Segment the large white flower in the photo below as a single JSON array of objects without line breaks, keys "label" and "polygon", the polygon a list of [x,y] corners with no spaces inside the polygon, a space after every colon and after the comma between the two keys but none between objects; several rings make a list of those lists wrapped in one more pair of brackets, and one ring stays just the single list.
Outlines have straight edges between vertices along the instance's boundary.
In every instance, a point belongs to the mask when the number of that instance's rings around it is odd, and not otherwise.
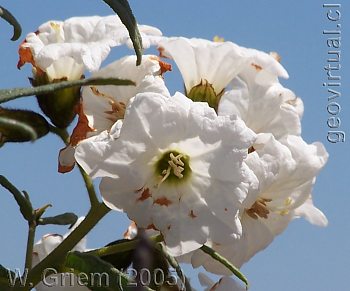
[{"label": "large white flower", "polygon": [[202,39],[187,39],[183,37],[174,37],[172,38],[166,38],[159,43],[158,48],[162,56],[172,58],[177,65],[182,75],[185,85],[186,95],[196,101],[207,101],[209,105],[217,109],[217,103],[225,88],[234,77],[247,67],[258,67],[265,71],[277,76],[288,77],[287,73],[281,65],[271,56],[263,52],[257,50],[241,47],[231,42],[214,42]]},{"label": "large white flower", "polygon": [[75,156],[78,163],[93,177],[103,177],[100,188],[104,200],[109,207],[126,213],[140,228],[154,228],[162,233],[169,252],[174,255],[180,255],[198,248],[210,238],[224,243],[240,236],[241,228],[238,213],[249,189],[257,182],[255,177],[243,162],[249,148],[255,139],[254,133],[246,127],[242,121],[234,116],[218,117],[213,109],[205,103],[194,102],[179,93],[170,98],[154,93],[138,94],[127,110],[119,138],[110,142],[108,147],[98,148],[88,139],[78,144]]},{"label": "large white flower", "polygon": [[[102,17],[98,16],[86,17],[76,17],[70,18],[64,21],[56,21],[52,20],[45,23],[40,26],[37,32],[28,34],[25,40],[21,45],[19,50],[20,58],[18,65],[19,68],[26,62],[31,63],[35,68],[45,72],[50,73],[52,67],[57,66],[57,62],[65,64],[72,61],[83,70],[84,68],[90,71],[96,71],[100,66],[102,62],[109,54],[111,47],[118,46],[127,43],[129,39],[129,35],[127,30],[117,15]],[[144,47],[146,48],[153,42],[147,38],[151,38],[162,34],[157,28],[149,26],[138,25],[142,37]]]},{"label": "large white flower", "polygon": [[159,93],[165,96],[171,97],[164,83],[162,75],[165,71],[171,69],[170,65],[160,61],[157,56],[149,55],[144,55],[140,66],[136,66],[136,56],[126,56],[108,65],[92,75],[92,77],[113,78],[129,79],[135,83],[135,86],[115,86],[111,85],[101,86],[90,86],[82,88],[82,100],[78,114],[79,118],[78,123],[72,134],[69,145],[64,149],[60,151],[58,171],[64,173],[73,169],[75,161],[74,156],[74,148],[81,140],[93,135],[97,135],[105,130],[109,130],[117,120],[123,119],[126,107],[130,99],[138,93],[147,92],[152,92]]},{"label": "large white flower", "polygon": [[[327,226],[327,220],[323,213],[313,205],[311,197],[312,188],[316,180],[316,176],[326,163],[328,155],[325,149],[321,143],[306,144],[299,136],[288,136],[278,142],[269,134],[259,134],[254,146],[255,151],[248,155],[246,162],[256,175],[259,181],[259,194],[255,200],[248,196],[244,204],[244,209],[241,213],[241,220],[243,232],[241,237],[232,244],[218,244],[215,240],[211,242],[212,247],[235,265],[239,267],[259,251],[265,248],[273,241],[274,237],[284,231],[293,218],[303,217],[313,224],[320,226]],[[192,264],[196,267],[203,265],[208,271],[219,274],[229,274],[228,270],[202,252],[196,251],[192,257]]]},{"label": "large white flower", "polygon": [[[81,284],[83,282],[79,282],[76,276],[72,274],[63,274],[55,272],[51,268],[44,271],[48,273],[42,276],[49,275],[35,287],[37,291],[62,291],[66,290],[83,291],[88,291],[91,290]],[[83,220],[82,216],[73,227],[67,234],[63,236],[58,234],[51,234],[45,235],[34,245],[33,252],[33,266],[37,265],[41,261],[48,255],[68,236],[70,232],[74,230],[77,225]],[[75,251],[79,251],[81,252],[86,251],[86,238],[84,238],[72,249]]]},{"label": "large white flower", "polygon": [[243,119],[247,126],[257,133],[273,133],[277,139],[289,134],[300,135],[301,131],[301,125],[300,120],[303,113],[303,103],[301,99],[296,97],[292,91],[283,87],[278,81],[277,76],[268,72],[260,67],[248,66],[231,82],[232,89],[225,92],[220,101],[218,111],[218,115],[236,114]]}]

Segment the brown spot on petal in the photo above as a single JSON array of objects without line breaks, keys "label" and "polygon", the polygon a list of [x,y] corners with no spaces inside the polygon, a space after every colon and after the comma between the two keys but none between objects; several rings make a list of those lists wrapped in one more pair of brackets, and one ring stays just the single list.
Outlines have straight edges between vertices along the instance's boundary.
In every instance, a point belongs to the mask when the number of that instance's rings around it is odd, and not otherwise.
[{"label": "brown spot on petal", "polygon": [[281,56],[276,52],[270,52],[270,54],[273,58],[279,62],[281,62]]},{"label": "brown spot on petal", "polygon": [[23,45],[27,42],[25,41],[24,41],[20,44],[18,52],[19,54],[19,60],[17,66],[18,69],[20,69],[25,63],[29,63],[35,66],[35,62],[30,47],[27,47]]},{"label": "brown spot on petal", "polygon": [[152,196],[150,191],[149,188],[147,188],[143,190],[140,196],[137,200],[138,201],[142,201],[140,202],[144,201]]},{"label": "brown spot on petal", "polygon": [[162,206],[166,206],[167,207],[172,204],[172,201],[171,201],[165,197],[163,197],[156,199],[154,202],[154,204],[158,204]]},{"label": "brown spot on petal", "polygon": [[126,107],[125,103],[117,101],[114,97],[101,92],[95,87],[91,86],[90,88],[95,95],[99,97],[103,97],[103,98],[107,99],[112,109],[104,112],[109,116],[106,118],[114,123],[118,120],[124,118]]},{"label": "brown spot on petal", "polygon": [[250,64],[257,70],[255,71],[259,71],[258,72],[262,70],[263,68],[260,66],[254,63]]},{"label": "brown spot on petal", "polygon": [[133,221],[132,221],[128,228],[124,233],[123,235],[124,239],[130,239],[133,229],[137,228],[137,226],[135,222]]},{"label": "brown spot on petal", "polygon": [[[73,170],[75,166],[75,163],[71,164],[73,165],[66,166],[62,165],[59,163],[58,164],[58,172],[61,173],[67,173]],[[64,150],[66,148],[62,149],[61,148],[60,152]]]},{"label": "brown spot on petal", "polygon": [[195,215],[193,210],[191,210],[189,214],[189,218],[190,217],[193,219],[197,217],[197,215]]},{"label": "brown spot on petal", "polygon": [[172,71],[172,67],[171,64],[165,62],[160,60],[157,56],[151,56],[150,59],[153,60],[158,61],[160,68],[160,75],[162,75],[168,71]]},{"label": "brown spot on petal", "polygon": [[159,52],[159,56],[165,58],[166,58],[163,53],[164,52],[164,48],[162,47],[158,47],[157,49]]},{"label": "brown spot on petal", "polygon": [[89,126],[87,117],[86,116],[83,109],[83,105],[81,101],[76,107],[75,111],[78,115],[78,122],[72,133],[70,140],[70,144],[71,146],[75,146],[82,140],[86,139],[89,132],[91,132],[95,131],[94,129]]},{"label": "brown spot on petal", "polygon": [[252,145],[248,150],[248,154],[255,152],[255,149]]}]

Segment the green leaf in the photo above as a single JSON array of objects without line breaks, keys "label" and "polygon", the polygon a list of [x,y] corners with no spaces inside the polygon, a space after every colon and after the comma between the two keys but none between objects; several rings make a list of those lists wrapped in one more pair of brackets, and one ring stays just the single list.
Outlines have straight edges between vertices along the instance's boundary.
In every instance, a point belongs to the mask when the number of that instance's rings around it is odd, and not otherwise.
[{"label": "green leaf", "polygon": [[36,139],[45,135],[49,132],[49,125],[44,117],[32,111],[26,110],[0,108],[0,142],[23,142],[36,140]]},{"label": "green leaf", "polygon": [[37,222],[41,225],[53,224],[54,225],[74,225],[76,222],[78,218],[78,216],[73,213],[63,213],[65,214],[56,215],[58,216],[40,218]]},{"label": "green leaf", "polygon": [[128,284],[128,280],[127,276],[115,268],[110,264],[106,262],[95,256],[83,253],[77,252],[72,252],[67,255],[64,267],[64,272],[74,272],[83,283],[89,288],[93,291],[121,291],[125,291],[129,289]]},{"label": "green leaf", "polygon": [[11,25],[13,26],[14,31],[11,40],[14,41],[18,40],[21,35],[22,31],[21,27],[19,23],[13,15],[6,9],[4,7],[0,6],[0,17],[4,19],[6,21]]},{"label": "green leaf", "polygon": [[134,16],[127,0],[102,0],[107,4],[117,13],[121,20],[128,30],[129,32],[130,37],[132,41],[137,58],[137,65],[141,65],[142,55],[142,39],[138,29],[136,20]]},{"label": "green leaf", "polygon": [[0,90],[0,103],[6,102],[14,99],[26,96],[38,95],[53,92],[57,90],[79,86],[100,85],[114,85],[119,86],[136,85],[133,81],[114,78],[89,78],[91,79],[86,79],[71,81],[65,81],[58,83],[54,83],[46,85],[38,86],[39,87],[20,88],[4,89]]},{"label": "green leaf", "polygon": [[[119,270],[122,269],[126,269],[132,264],[132,260],[134,251],[134,249],[129,249],[131,250],[125,250],[125,251],[112,254],[102,255],[99,257],[103,260],[109,263]],[[109,246],[117,245],[123,243],[127,243],[131,241],[127,239],[119,239],[121,240],[114,241],[106,245],[106,247],[111,247]]]},{"label": "green leaf", "polygon": [[34,213],[31,202],[26,197],[26,195],[24,195],[12,184],[7,180],[4,176],[0,175],[0,185],[1,185],[11,193],[14,197],[16,201],[20,208],[20,210],[23,216],[28,222],[32,222],[34,219]]},{"label": "green leaf", "polygon": [[204,244],[201,248],[201,250],[222,264],[228,269],[238,278],[243,282],[245,283],[246,287],[247,290],[249,285],[249,284],[247,279],[241,271],[233,265],[225,258],[211,248],[205,245]]}]

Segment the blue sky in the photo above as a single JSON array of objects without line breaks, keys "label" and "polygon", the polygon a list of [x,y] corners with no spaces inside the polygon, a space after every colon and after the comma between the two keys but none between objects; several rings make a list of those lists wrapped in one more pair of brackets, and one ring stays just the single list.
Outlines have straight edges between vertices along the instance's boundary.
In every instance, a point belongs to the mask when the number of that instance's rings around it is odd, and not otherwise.
[{"label": "blue sky", "polygon": [[[293,221],[287,230],[264,251],[255,256],[242,269],[251,282],[251,291],[315,291],[348,290],[348,264],[350,257],[350,230],[349,191],[346,185],[350,170],[350,159],[348,142],[333,144],[327,141],[328,128],[327,121],[331,115],[327,112],[328,98],[327,88],[321,85],[328,80],[324,66],[328,65],[329,50],[323,30],[334,29],[336,24],[341,24],[341,69],[337,72],[341,77],[340,96],[337,101],[342,108],[337,116],[341,121],[340,129],[350,136],[349,66],[350,62],[349,5],[345,0],[340,1],[342,14],[339,22],[331,22],[326,15],[328,9],[322,7],[323,2],[318,0],[297,3],[290,1],[240,1],[224,0],[220,1],[196,0],[158,1],[129,1],[140,24],[150,24],[161,29],[165,35],[172,36],[201,37],[211,39],[216,35],[244,46],[267,51],[276,51],[282,56],[282,63],[289,73],[290,78],[281,82],[303,99],[305,108],[302,137],[308,142],[320,141],[324,143],[330,155],[328,163],[319,176],[313,191],[315,204],[327,215],[330,225],[326,228],[317,228],[302,220]],[[88,200],[78,172],[62,175],[57,173],[57,154],[62,145],[55,136],[50,135],[32,144],[6,144],[0,151],[0,173],[5,175],[20,188],[29,191],[35,206],[52,203],[54,207],[47,213],[53,215],[68,211],[84,215],[88,209]],[[73,0],[69,1],[25,0],[4,0],[0,3],[15,14],[23,27],[23,38],[29,31],[35,31],[40,24],[51,19],[61,20],[72,16],[107,15],[113,12],[101,1]],[[0,228],[2,235],[0,243],[0,264],[12,268],[23,267],[26,237],[26,224],[20,216],[15,202],[4,190],[0,188]],[[0,87],[5,88],[29,85],[27,78],[31,73],[28,65],[19,72],[16,67],[18,42],[10,42],[11,30],[4,22],[0,22]],[[127,224],[125,216],[114,213],[106,217],[89,236],[88,247],[98,247],[121,236]],[[31,97],[8,103],[12,107],[31,108],[37,110],[35,98]],[[183,89],[175,70],[174,77],[166,76],[171,92]],[[40,227],[37,238],[48,232],[65,233],[64,227]],[[108,63],[128,51],[116,49],[104,63]],[[190,271],[189,278],[195,274]]]}]

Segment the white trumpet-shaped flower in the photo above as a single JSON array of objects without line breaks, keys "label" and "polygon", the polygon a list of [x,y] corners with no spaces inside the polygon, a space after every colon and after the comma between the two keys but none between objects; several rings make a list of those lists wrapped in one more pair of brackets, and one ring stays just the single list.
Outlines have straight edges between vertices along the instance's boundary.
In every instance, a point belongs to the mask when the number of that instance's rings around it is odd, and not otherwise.
[{"label": "white trumpet-shaped flower", "polygon": [[[129,41],[129,35],[126,28],[117,15],[102,17],[98,16],[84,17],[76,17],[70,18],[64,21],[57,21],[51,20],[41,25],[37,31],[27,35],[25,40],[20,46],[19,52],[20,56],[18,67],[20,67],[27,62],[32,64],[36,69],[49,73],[52,65],[56,66],[57,61],[66,64],[66,59],[72,59],[82,70],[86,69],[90,71],[94,71],[98,70],[102,62],[109,54],[111,47],[119,46],[125,44]],[[140,31],[144,47],[153,44],[152,37],[160,36],[161,32],[157,28],[149,26],[139,25],[138,27]]]},{"label": "white trumpet-shaped flower", "polygon": [[[211,246],[222,255],[235,265],[239,267],[259,251],[264,249],[273,241],[274,237],[285,230],[292,219],[303,217],[313,224],[320,226],[327,226],[327,220],[323,213],[313,205],[311,197],[312,190],[317,175],[326,163],[328,155],[325,149],[321,143],[306,144],[299,136],[288,136],[277,142],[271,134],[259,134],[257,139],[253,146],[254,151],[248,155],[246,162],[256,175],[259,181],[259,193],[257,198],[248,197],[244,203],[244,208],[241,213],[242,236],[233,243],[227,244],[221,244],[212,240]],[[230,274],[228,270],[202,252],[196,251],[191,258],[192,264],[196,267],[203,265],[207,271],[219,274]]]},{"label": "white trumpet-shaped flower", "polygon": [[75,156],[77,161],[92,178],[101,177],[100,191],[106,204],[113,209],[126,212],[138,227],[159,230],[162,234],[169,252],[174,255],[180,255],[197,249],[210,239],[228,243],[241,235],[241,226],[238,216],[242,203],[251,187],[256,187],[256,178],[242,160],[247,156],[247,150],[255,140],[255,134],[245,126],[243,122],[234,116],[217,116],[214,110],[205,103],[194,102],[179,93],[170,98],[156,93],[137,94],[127,110],[119,138],[109,142],[107,146],[101,149],[95,145],[93,140],[87,139],[77,146]]},{"label": "white trumpet-shaped flower", "polygon": [[277,76],[288,77],[287,73],[281,65],[271,56],[261,51],[245,48],[237,45],[231,42],[215,42],[202,39],[189,39],[181,37],[166,38],[159,42],[158,48],[162,56],[173,59],[181,72],[185,85],[186,95],[195,101],[207,101],[211,107],[217,108],[217,104],[227,85],[233,79],[243,70],[247,67],[258,67],[268,72]]},{"label": "white trumpet-shaped flower", "polygon": [[147,92],[152,92],[159,93],[165,96],[171,97],[164,83],[162,73],[171,69],[170,65],[160,61],[157,56],[149,55],[144,55],[140,66],[136,66],[136,56],[127,56],[108,65],[92,75],[92,77],[98,78],[118,78],[131,80],[136,84],[133,86],[116,86],[112,85],[96,86],[87,86],[82,89],[82,99],[78,113],[79,117],[78,123],[74,130],[70,140],[70,144],[59,153],[59,172],[67,172],[73,169],[75,163],[74,154],[74,147],[82,140],[90,136],[99,134],[105,130],[109,130],[116,121],[124,118],[125,109],[128,104],[130,99],[138,93]]}]

